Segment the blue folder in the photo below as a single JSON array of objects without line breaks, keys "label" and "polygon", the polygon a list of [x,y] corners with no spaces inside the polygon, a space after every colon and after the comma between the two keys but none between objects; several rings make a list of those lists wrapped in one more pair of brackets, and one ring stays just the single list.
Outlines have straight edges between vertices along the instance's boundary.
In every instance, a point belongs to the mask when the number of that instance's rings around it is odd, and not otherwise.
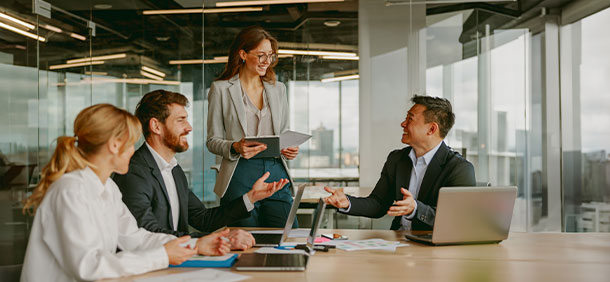
[{"label": "blue folder", "polygon": [[238,255],[236,254],[230,254],[228,255],[219,257],[201,256],[195,256],[190,259],[179,265],[170,265],[170,267],[199,267],[203,268],[207,267],[214,268],[228,268],[232,266],[235,262]]}]

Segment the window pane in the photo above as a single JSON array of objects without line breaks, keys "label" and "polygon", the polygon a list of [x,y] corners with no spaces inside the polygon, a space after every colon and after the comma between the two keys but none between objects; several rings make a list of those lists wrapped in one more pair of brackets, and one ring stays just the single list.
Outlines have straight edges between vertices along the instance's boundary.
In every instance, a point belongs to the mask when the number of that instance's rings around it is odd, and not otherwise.
[{"label": "window pane", "polygon": [[525,29],[494,30],[487,24],[478,24],[477,19],[482,16],[503,20],[501,15],[495,15],[479,10],[467,11],[432,15],[427,17],[427,54],[426,91],[428,95],[445,97],[451,101],[456,115],[456,123],[445,140],[448,145],[464,155],[474,165],[478,186],[490,183],[494,186],[517,186],[520,192],[515,208],[511,230],[526,230],[527,208],[526,192],[527,184],[524,178],[527,126],[525,113],[527,92],[526,75],[526,54],[529,33]]},{"label": "window pane", "polygon": [[[563,146],[563,183],[565,230],[584,232],[591,231],[610,232],[610,142],[610,112],[607,107],[610,103],[610,96],[608,95],[610,70],[610,40],[607,35],[607,28],[610,23],[610,9],[606,9],[568,26],[562,28],[562,34],[567,35],[566,42],[561,46],[569,46],[570,50],[562,54],[562,70],[572,81],[570,92],[571,96],[562,96],[562,105],[566,105],[561,116],[571,115],[572,124],[564,125],[563,131],[569,133],[564,135]],[[564,64],[564,59],[572,65]]]}]

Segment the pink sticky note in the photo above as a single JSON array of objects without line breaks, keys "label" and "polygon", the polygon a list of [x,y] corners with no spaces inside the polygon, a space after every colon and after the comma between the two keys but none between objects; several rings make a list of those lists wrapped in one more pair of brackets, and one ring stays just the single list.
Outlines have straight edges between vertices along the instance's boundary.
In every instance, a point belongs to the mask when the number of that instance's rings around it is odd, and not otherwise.
[{"label": "pink sticky note", "polygon": [[330,241],[330,239],[323,237],[317,237],[314,241],[314,243],[321,243],[325,242]]}]

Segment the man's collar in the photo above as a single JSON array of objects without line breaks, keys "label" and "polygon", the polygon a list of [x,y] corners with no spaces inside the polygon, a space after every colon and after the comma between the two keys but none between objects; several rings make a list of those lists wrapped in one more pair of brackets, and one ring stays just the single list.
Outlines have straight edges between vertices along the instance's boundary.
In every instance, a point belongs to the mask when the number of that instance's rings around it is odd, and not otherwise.
[{"label": "man's collar", "polygon": [[[431,161],[434,156],[440,147],[443,142],[442,139],[434,148],[425,153],[422,157],[424,158],[426,166],[427,165],[431,162]],[[412,147],[409,155],[414,165],[416,164],[417,157],[415,151]]]},{"label": "man's collar", "polygon": [[171,161],[169,163],[162,157],[160,155],[157,151],[155,151],[153,147],[148,144],[148,142],[145,142],[145,144],[148,148],[152,155],[157,165],[161,171],[162,171],[169,168],[170,170],[174,168],[177,164],[177,160],[174,156]]}]

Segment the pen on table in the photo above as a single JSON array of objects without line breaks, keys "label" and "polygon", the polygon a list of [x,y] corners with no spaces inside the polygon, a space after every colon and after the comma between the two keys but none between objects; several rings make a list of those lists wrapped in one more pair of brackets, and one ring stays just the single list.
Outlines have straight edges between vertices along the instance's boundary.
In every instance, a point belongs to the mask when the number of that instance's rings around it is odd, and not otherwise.
[{"label": "pen on table", "polygon": [[276,246],[275,249],[286,250],[290,250],[294,248],[293,246]]}]

